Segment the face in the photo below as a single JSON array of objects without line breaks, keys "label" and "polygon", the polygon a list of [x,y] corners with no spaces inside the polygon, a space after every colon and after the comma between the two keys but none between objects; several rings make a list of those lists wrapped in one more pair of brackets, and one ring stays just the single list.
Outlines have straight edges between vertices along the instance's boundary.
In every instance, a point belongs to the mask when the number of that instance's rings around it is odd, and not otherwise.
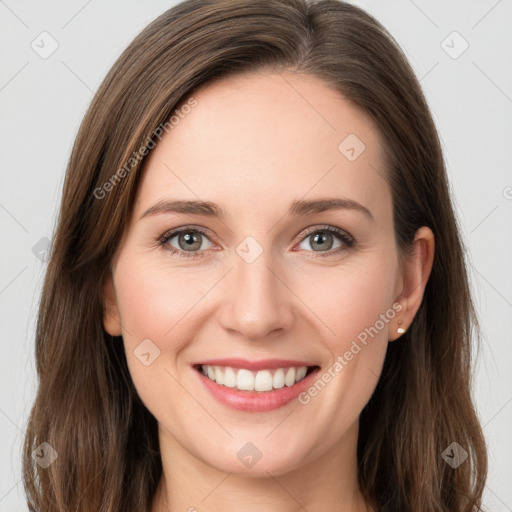
[{"label": "face", "polygon": [[[224,79],[204,86],[194,96],[194,107],[181,110],[182,115],[147,157],[131,222],[114,260],[112,277],[105,286],[107,309],[104,328],[123,337],[130,372],[141,399],[158,421],[162,439],[193,458],[226,472],[256,475],[265,473],[280,474],[324,457],[354,441],[359,415],[376,387],[389,341],[396,337],[397,321],[404,318],[404,276],[395,247],[391,192],[385,180],[383,144],[373,123],[337,92],[324,85],[318,78],[286,73]],[[188,212],[184,202],[177,208],[174,201],[203,201],[216,204],[218,209],[203,207]]]}]

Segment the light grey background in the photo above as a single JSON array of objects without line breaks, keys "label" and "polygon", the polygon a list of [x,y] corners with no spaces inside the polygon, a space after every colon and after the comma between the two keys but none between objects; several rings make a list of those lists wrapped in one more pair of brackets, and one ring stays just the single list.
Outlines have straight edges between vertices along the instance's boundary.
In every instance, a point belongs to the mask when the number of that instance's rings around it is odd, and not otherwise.
[{"label": "light grey background", "polygon": [[[2,239],[0,274],[0,324],[1,328],[0,393],[0,512],[26,511],[21,478],[20,452],[25,424],[37,385],[33,350],[36,313],[45,267],[45,238],[51,238],[59,204],[65,168],[78,126],[95,90],[119,54],[140,30],[176,1],[109,0],[33,1],[0,0],[0,220]],[[512,511],[512,443],[510,439],[512,423],[512,236],[512,0],[434,1],[421,0],[354,1],[382,22],[402,46],[421,81],[442,138],[447,166],[464,238],[470,257],[472,286],[483,330],[483,341],[475,376],[476,402],[490,450],[490,472],[484,504],[493,512]],[[49,56],[39,54],[50,51],[54,39],[59,47]]]}]

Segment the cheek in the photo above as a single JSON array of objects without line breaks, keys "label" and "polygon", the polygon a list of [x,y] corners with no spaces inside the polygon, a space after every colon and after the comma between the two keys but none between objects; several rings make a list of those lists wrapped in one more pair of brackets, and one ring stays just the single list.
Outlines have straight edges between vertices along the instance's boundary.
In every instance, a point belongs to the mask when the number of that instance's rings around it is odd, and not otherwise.
[{"label": "cheek", "polygon": [[[176,382],[182,380],[182,374],[177,362],[180,352],[193,340],[196,320],[194,307],[208,290],[208,280],[203,280],[198,277],[191,279],[191,274],[181,269],[171,272],[160,263],[126,256],[118,262],[115,275],[117,296],[123,329],[123,339],[129,371],[138,393],[144,404],[159,421],[167,425],[173,425],[183,417],[176,414],[176,406],[183,415],[191,404],[187,392]],[[172,402],[167,398],[173,396]]]},{"label": "cheek", "polygon": [[[324,439],[326,448],[338,432],[343,432],[355,421],[376,387],[388,347],[388,332],[390,323],[396,315],[393,305],[396,270],[390,258],[388,267],[383,258],[375,258],[371,265],[368,260],[361,264],[354,264],[331,272],[328,279],[319,274],[305,300],[313,311],[318,312],[318,324],[326,334],[321,338],[329,356],[316,379],[305,393],[301,395],[299,402],[309,409],[310,415],[316,417],[322,430],[320,437]],[[301,293],[306,294],[306,288]]]},{"label": "cheek", "polygon": [[323,338],[329,346],[330,351],[337,354],[348,349],[352,340],[357,339],[364,341],[365,335],[372,339],[387,339],[389,323],[396,314],[393,307],[396,268],[392,259],[386,265],[386,259],[381,257],[344,265],[337,268],[321,269],[312,272],[307,280],[297,279],[297,293],[308,307],[317,317],[317,323],[326,334]]},{"label": "cheek", "polygon": [[145,338],[151,339],[162,351],[173,352],[179,348],[179,333],[192,317],[194,308],[209,290],[207,275],[203,281],[198,275],[192,275],[184,269],[171,270],[160,263],[141,261],[127,261],[119,263],[116,274],[119,306],[123,326],[131,343],[138,343]]},{"label": "cheek", "polygon": [[178,356],[194,336],[194,308],[207,291],[208,281],[202,281],[197,278],[192,279],[189,273],[182,271],[171,272],[158,263],[153,262],[149,263],[129,257],[119,260],[116,270],[115,277],[118,305],[123,329],[123,339],[128,367],[136,388],[144,402],[152,410],[158,410],[155,406],[161,398],[160,394],[165,390],[173,389],[176,395],[179,391],[172,376],[180,378],[176,372]]}]

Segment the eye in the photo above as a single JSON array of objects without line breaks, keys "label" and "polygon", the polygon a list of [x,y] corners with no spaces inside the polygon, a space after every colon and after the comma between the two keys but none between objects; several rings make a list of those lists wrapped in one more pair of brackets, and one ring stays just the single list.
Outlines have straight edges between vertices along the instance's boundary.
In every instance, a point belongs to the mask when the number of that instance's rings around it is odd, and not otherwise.
[{"label": "eye", "polygon": [[[329,256],[351,248],[354,246],[355,242],[354,238],[346,232],[336,227],[327,225],[327,226],[316,227],[308,231],[302,240],[301,244],[307,241],[314,250],[310,252],[322,253],[314,256],[315,257],[320,257]],[[341,243],[333,249],[336,238]]]},{"label": "eye", "polygon": [[[184,227],[166,233],[158,238],[158,244],[166,250],[181,257],[187,258],[192,257],[196,258],[205,256],[205,251],[211,247],[211,241],[209,246],[205,247],[202,241],[210,239],[206,236],[207,231],[199,227]],[[313,252],[318,253],[313,257],[321,257],[333,255],[353,247],[355,243],[354,238],[345,231],[333,226],[326,225],[310,229],[303,237],[301,243],[302,244],[308,241],[313,250],[307,252]],[[339,245],[333,249],[337,238]],[[175,243],[170,243],[175,239]]]},{"label": "eye", "polygon": [[[205,230],[195,227],[193,228],[187,227],[184,228],[165,233],[158,241],[160,245],[171,252],[171,253],[179,255],[181,257],[200,257],[204,256],[204,251],[211,246],[205,247],[203,245],[203,240],[208,240]],[[176,238],[177,247],[170,242],[175,238]]]}]

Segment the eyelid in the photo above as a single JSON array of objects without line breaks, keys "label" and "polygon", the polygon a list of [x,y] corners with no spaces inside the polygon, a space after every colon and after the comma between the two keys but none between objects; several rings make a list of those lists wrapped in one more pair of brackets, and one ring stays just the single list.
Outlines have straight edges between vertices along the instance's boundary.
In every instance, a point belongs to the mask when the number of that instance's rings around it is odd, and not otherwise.
[{"label": "eyelid", "polygon": [[343,229],[332,225],[312,225],[300,234],[301,238],[298,244],[300,244],[310,236],[311,234],[319,232],[327,232],[336,235],[345,247],[339,247],[333,250],[323,251],[306,251],[306,252],[315,254],[315,256],[309,256],[315,259],[319,257],[324,257],[333,256],[339,254],[340,252],[352,249],[356,242],[355,238],[350,233]]},{"label": "eyelid", "polygon": [[[322,251],[305,251],[317,254],[313,258],[328,256],[332,256],[344,250],[351,249],[356,242],[355,238],[351,234],[345,230],[331,225],[320,225],[316,224],[308,227],[301,232],[299,241],[294,247],[300,244],[312,234],[318,232],[327,232],[336,235],[341,242],[346,246],[340,247],[334,250]],[[169,245],[166,247],[168,241],[176,236],[188,231],[197,232],[203,235],[211,241],[209,236],[210,230],[201,226],[191,225],[186,225],[181,227],[175,228],[167,231],[162,235],[157,238],[158,245],[174,254],[176,254],[181,257],[190,258],[196,258],[205,256],[206,250],[198,251],[184,251],[176,248]]]},{"label": "eyelid", "polygon": [[169,240],[179,235],[183,232],[197,232],[209,239],[208,233],[211,231],[200,226],[191,225],[187,225],[182,227],[172,229],[165,232],[165,233],[158,237],[156,241],[159,247],[181,257],[188,258],[194,258],[203,257],[206,251],[184,251],[167,244]]},{"label": "eyelid", "polygon": [[343,229],[329,224],[321,225],[315,224],[305,229],[301,234],[301,241],[312,233],[324,231],[341,235],[343,235],[352,240],[355,241],[354,237],[347,231]]},{"label": "eyelid", "polygon": [[158,240],[162,242],[167,241],[171,238],[186,231],[195,231],[207,236],[211,231],[206,228],[200,226],[190,225],[185,226],[176,228],[168,230],[160,236],[159,235]]}]

